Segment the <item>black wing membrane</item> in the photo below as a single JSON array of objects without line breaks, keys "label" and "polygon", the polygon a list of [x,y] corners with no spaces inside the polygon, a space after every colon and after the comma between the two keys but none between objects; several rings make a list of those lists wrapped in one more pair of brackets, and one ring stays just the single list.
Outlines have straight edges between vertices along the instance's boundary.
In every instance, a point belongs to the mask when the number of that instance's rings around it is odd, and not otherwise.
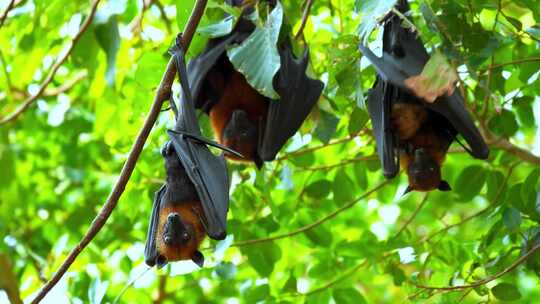
[{"label": "black wing membrane", "polygon": [[[375,68],[381,80],[392,84],[406,91],[405,80],[410,77],[421,73],[424,66],[430,58],[420,39],[410,30],[405,28],[401,25],[402,21],[399,16],[391,12],[386,22],[383,35],[383,53],[382,57],[378,57],[368,48],[360,43],[359,48],[362,52],[371,62]],[[438,113],[444,116],[463,137],[469,146],[468,151],[474,158],[485,159],[489,156],[489,149],[465,107],[463,99],[459,92],[456,89],[451,96],[441,96],[433,103],[422,103],[425,107]],[[404,14],[409,10],[405,0],[401,2],[399,8]],[[368,103],[375,104],[375,97],[373,97],[373,101]],[[373,130],[377,133],[382,131]]]},{"label": "black wing membrane", "polygon": [[163,196],[166,190],[167,185],[163,185],[156,193],[154,198],[149,228],[148,227],[147,237],[144,254],[145,256],[145,263],[151,267],[155,266],[158,256],[158,252],[156,246],[156,235],[158,231],[159,217]]},{"label": "black wing membrane", "polygon": [[[251,34],[255,27],[252,22],[241,16],[231,33],[223,37],[210,39],[204,50],[196,57],[191,60],[188,64],[188,78],[194,103],[196,108],[208,112],[211,107],[219,100],[221,96],[216,96],[212,94],[220,92],[213,92],[206,80],[208,73],[219,73],[225,71],[216,70],[215,67],[225,54],[226,49],[229,45],[241,43]],[[226,1],[229,5],[241,6],[241,1]],[[247,14],[249,11],[245,11],[241,14]]]},{"label": "black wing membrane", "polygon": [[301,58],[295,59],[291,48],[287,46],[280,49],[281,65],[279,72],[275,77],[273,85],[276,91],[280,95],[280,100],[270,101],[267,118],[264,126],[262,140],[259,147],[259,154],[262,160],[269,161],[273,160],[278,152],[288,139],[294,135],[313,108],[322,92],[324,85],[321,81],[309,78],[306,74],[309,55],[308,49],[306,48]]},{"label": "black wing membrane", "polygon": [[396,96],[397,88],[387,82],[378,79],[373,87],[369,92],[367,101],[368,105],[368,111],[371,118],[374,135],[376,140],[377,154],[379,155],[384,176],[388,178],[393,178],[399,171],[399,154],[397,150],[398,141],[391,128],[391,112],[392,104]]},{"label": "black wing membrane", "polygon": [[167,132],[178,156],[197,192],[203,208],[204,218],[201,219],[209,237],[216,239],[223,239],[226,235],[226,223],[229,201],[229,182],[226,164],[224,157],[214,155],[206,145],[215,143],[202,137],[189,87],[183,51],[177,45],[173,50],[182,85],[181,105],[178,110],[178,114],[175,129]]}]

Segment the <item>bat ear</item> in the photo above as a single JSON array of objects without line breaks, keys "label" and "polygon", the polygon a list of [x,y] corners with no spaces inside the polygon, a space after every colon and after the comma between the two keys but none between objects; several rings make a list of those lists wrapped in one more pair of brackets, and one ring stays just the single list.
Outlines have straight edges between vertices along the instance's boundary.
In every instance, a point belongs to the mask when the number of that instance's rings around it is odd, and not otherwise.
[{"label": "bat ear", "polygon": [[257,153],[254,158],[254,162],[258,170],[259,168],[259,171],[262,167],[264,163],[264,162]]},{"label": "bat ear", "polygon": [[153,263],[157,264],[157,267],[158,269],[163,267],[167,264],[167,260],[164,256],[160,254],[161,255],[158,255],[155,262]]},{"label": "bat ear", "polygon": [[403,196],[412,191],[413,191],[413,190],[410,185],[409,186],[408,185],[406,189],[403,193],[402,196]]},{"label": "bat ear", "polygon": [[452,190],[450,186],[447,182],[443,180],[443,182],[442,180],[438,187],[438,190],[443,191],[450,191]]},{"label": "bat ear", "polygon": [[200,267],[202,268],[204,263],[204,258],[203,254],[199,251],[195,251],[192,257],[192,261]]}]

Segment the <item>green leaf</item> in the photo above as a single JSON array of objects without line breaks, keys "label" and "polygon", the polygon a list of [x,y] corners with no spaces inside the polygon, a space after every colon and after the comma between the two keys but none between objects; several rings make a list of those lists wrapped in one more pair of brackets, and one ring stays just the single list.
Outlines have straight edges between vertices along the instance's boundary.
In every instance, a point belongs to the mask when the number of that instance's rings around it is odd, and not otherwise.
[{"label": "green leaf", "polygon": [[228,262],[220,262],[215,268],[216,274],[222,279],[227,280],[231,279],[235,277],[237,272],[236,266],[232,263]]},{"label": "green leaf", "polygon": [[273,87],[273,78],[280,68],[281,64],[277,46],[278,39],[283,19],[282,5],[278,1],[263,26],[257,26],[250,36],[239,45],[227,47],[227,54],[235,69],[244,75],[249,84],[263,95],[272,99],[279,99],[279,96]]},{"label": "green leaf", "polygon": [[355,186],[351,179],[347,174],[344,169],[340,169],[337,173],[333,183],[333,187],[334,199],[335,203],[339,206],[343,205],[349,202],[353,199],[355,191]]},{"label": "green leaf", "polygon": [[473,198],[478,194],[479,194],[485,182],[486,178],[486,171],[482,166],[474,165],[466,168],[461,172],[454,184],[454,190],[460,197],[464,201],[469,201]]},{"label": "green leaf", "polygon": [[107,22],[96,26],[95,31],[97,40],[104,51],[105,51],[107,59],[107,64],[106,79],[109,86],[114,87],[115,79],[115,71],[116,59],[117,55],[120,45],[120,35],[116,16],[112,16]]},{"label": "green leaf", "polygon": [[488,123],[488,127],[496,134],[500,136],[507,137],[513,136],[517,132],[519,128],[514,113],[508,110],[503,109],[500,114],[501,115],[496,115],[491,118]]},{"label": "green leaf", "polygon": [[336,116],[333,115],[328,112],[320,110],[320,118],[318,122],[317,126],[314,132],[317,137],[325,144],[329,142],[332,137],[335,133],[339,120]]},{"label": "green leaf", "polygon": [[356,10],[362,17],[361,22],[358,29],[359,36],[362,37],[364,45],[366,43],[368,38],[371,33],[382,19],[396,4],[398,0],[355,0],[355,6]]},{"label": "green leaf", "polygon": [[518,118],[521,125],[527,128],[532,128],[536,126],[534,114],[533,109],[533,98],[528,98],[523,97],[521,98],[516,98],[512,104],[513,108],[516,112]]},{"label": "green leaf", "polygon": [[393,282],[395,286],[401,286],[406,279],[406,276],[403,270],[397,265],[393,263],[389,263],[385,268],[385,272],[393,276]]},{"label": "green leaf", "polygon": [[502,217],[504,223],[510,232],[517,232],[520,226],[522,221],[520,211],[515,208],[511,207],[504,210]]},{"label": "green leaf", "polygon": [[534,209],[536,201],[538,185],[538,181],[540,177],[540,169],[535,169],[528,175],[523,184],[521,188],[521,197],[524,203],[528,210],[532,208]]},{"label": "green leaf", "polygon": [[325,180],[319,180],[312,183],[306,187],[305,193],[309,196],[316,199],[319,199],[327,197],[330,193],[332,185],[329,181]]},{"label": "green leaf", "polygon": [[367,170],[366,165],[362,162],[358,162],[353,165],[354,170],[354,173],[358,189],[366,189],[368,185],[367,176]]},{"label": "green leaf", "polygon": [[264,243],[247,246],[241,250],[248,256],[248,260],[251,265],[257,272],[261,277],[267,277],[271,274],[274,269],[274,265],[281,257],[281,251],[280,247],[273,242]]},{"label": "green leaf", "polygon": [[[323,246],[327,247],[331,245],[332,244],[333,236],[331,232],[325,226],[321,225],[318,226],[312,229],[307,230],[305,233],[306,237],[314,244],[318,246]],[[302,222],[303,226],[305,226],[312,223],[313,222]]]},{"label": "green leaf", "polygon": [[198,28],[197,33],[210,38],[215,38],[224,36],[230,33],[234,27],[236,21],[234,16],[228,16],[217,23],[212,24],[207,26]]},{"label": "green leaf", "polygon": [[320,292],[312,293],[314,294],[309,294],[306,299],[306,304],[314,304],[329,303],[331,297],[330,290],[327,289]]},{"label": "green leaf", "polygon": [[453,68],[449,63],[444,55],[439,52],[435,52],[424,66],[421,74],[412,76],[405,80],[405,84],[416,96],[420,97],[424,100],[431,103],[435,102],[438,97],[444,95],[451,95],[455,89],[455,83],[458,79],[457,75]]},{"label": "green leaf", "polygon": [[514,18],[507,16],[504,17],[519,31],[521,31],[523,26],[523,24],[518,20]]},{"label": "green leaf", "polygon": [[338,289],[333,291],[333,295],[334,301],[338,304],[367,304],[367,302],[361,293],[356,290],[357,289],[351,288],[348,288],[344,289]]},{"label": "green leaf", "polygon": [[491,290],[494,296],[499,299],[505,301],[513,301],[518,300],[521,298],[521,294],[515,285],[508,283],[499,283],[499,284],[492,288]]},{"label": "green leaf", "polygon": [[369,119],[369,117],[366,110],[358,107],[356,107],[353,111],[350,118],[348,129],[348,131],[350,135],[354,135],[356,134],[364,128]]},{"label": "green leaf", "polygon": [[[487,176],[486,182],[487,186],[487,197],[492,203],[496,199],[497,195],[501,196],[504,191],[504,180],[505,178],[503,174],[499,171],[494,170],[489,172]],[[501,203],[501,199],[500,196],[497,203],[499,204]]]},{"label": "green leaf", "polygon": [[176,1],[176,19],[177,25],[179,29],[183,29],[189,18],[191,14],[193,8],[195,4],[196,0],[183,0],[181,1]]},{"label": "green leaf", "polygon": [[270,293],[270,289],[268,284],[263,284],[265,285],[260,285],[250,289],[246,292],[245,299],[247,303],[256,303],[265,299],[269,297]]},{"label": "green leaf", "polygon": [[289,277],[284,285],[282,289],[287,292],[297,292],[297,281],[296,277],[292,271],[291,270]]},{"label": "green leaf", "polygon": [[95,304],[100,304],[102,301],[107,291],[109,285],[108,281],[101,282],[98,277],[97,279],[93,280],[88,291],[88,296],[90,303]]}]

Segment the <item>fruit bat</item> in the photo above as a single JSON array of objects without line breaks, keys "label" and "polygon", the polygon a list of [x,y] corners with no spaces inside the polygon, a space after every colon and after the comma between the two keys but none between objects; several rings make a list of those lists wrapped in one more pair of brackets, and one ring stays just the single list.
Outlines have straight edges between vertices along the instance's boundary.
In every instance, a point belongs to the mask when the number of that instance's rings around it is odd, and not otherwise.
[{"label": "fruit bat", "polygon": [[[308,52],[307,47],[300,58],[295,58],[289,40],[279,44],[279,51],[281,66],[273,80],[273,87],[279,96],[279,100],[272,100],[262,95],[247,82],[244,76],[233,67],[226,54],[227,47],[241,43],[252,33],[255,27],[253,23],[245,17],[247,7],[233,31],[226,36],[209,40],[205,50],[188,64],[188,69],[195,106],[209,115],[213,130],[218,142],[237,151],[244,156],[246,161],[252,161],[260,168],[264,161],[271,161],[286,142],[298,129],[311,111],[323,91],[323,82],[308,77],[305,72],[308,64]],[[229,159],[243,160],[229,153],[224,153]],[[239,5],[240,1],[229,1],[229,4]]]},{"label": "fruit bat", "polygon": [[207,145],[215,146],[233,155],[241,157],[237,152],[206,139],[201,134],[189,88],[186,67],[184,61],[184,53],[177,44],[172,50],[181,83],[182,91],[179,109],[171,101],[171,106],[177,116],[175,128],[167,132],[170,139],[163,147],[161,153],[165,161],[165,166],[167,175],[166,182],[155,195],[145,249],[145,262],[150,266],[157,265],[161,267],[170,261],[191,259],[198,265],[202,267],[205,258],[198,249],[206,234],[213,239],[220,240],[226,237],[226,220],[229,202],[229,183],[226,163],[223,155],[217,157],[208,149]]},{"label": "fruit bat", "polygon": [[[358,48],[372,63],[378,74],[376,82],[367,99],[368,111],[372,120],[373,130],[384,175],[388,178],[394,177],[399,171],[400,162],[409,177],[409,186],[407,190],[429,191],[434,189],[449,190],[449,185],[441,179],[440,169],[450,145],[459,133],[465,140],[469,147],[463,146],[474,158],[485,159],[489,156],[489,149],[466,109],[461,94],[456,90],[450,95],[439,96],[433,103],[429,103],[413,95],[405,85],[405,80],[421,73],[424,66],[430,57],[421,41],[414,32],[402,26],[402,19],[392,12],[385,19],[383,34],[383,55],[379,58],[368,48],[361,43]],[[405,15],[409,9],[407,1],[400,1],[396,8]]]}]

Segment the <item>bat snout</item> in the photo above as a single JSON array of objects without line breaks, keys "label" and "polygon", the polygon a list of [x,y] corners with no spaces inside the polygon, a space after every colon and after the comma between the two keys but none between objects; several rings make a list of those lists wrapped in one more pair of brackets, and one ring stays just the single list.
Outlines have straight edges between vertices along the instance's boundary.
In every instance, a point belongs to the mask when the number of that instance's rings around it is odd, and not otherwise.
[{"label": "bat snout", "polygon": [[168,215],[163,235],[163,241],[166,245],[170,246],[179,245],[183,245],[189,241],[190,237],[185,225],[182,220],[181,215],[175,212]]}]

